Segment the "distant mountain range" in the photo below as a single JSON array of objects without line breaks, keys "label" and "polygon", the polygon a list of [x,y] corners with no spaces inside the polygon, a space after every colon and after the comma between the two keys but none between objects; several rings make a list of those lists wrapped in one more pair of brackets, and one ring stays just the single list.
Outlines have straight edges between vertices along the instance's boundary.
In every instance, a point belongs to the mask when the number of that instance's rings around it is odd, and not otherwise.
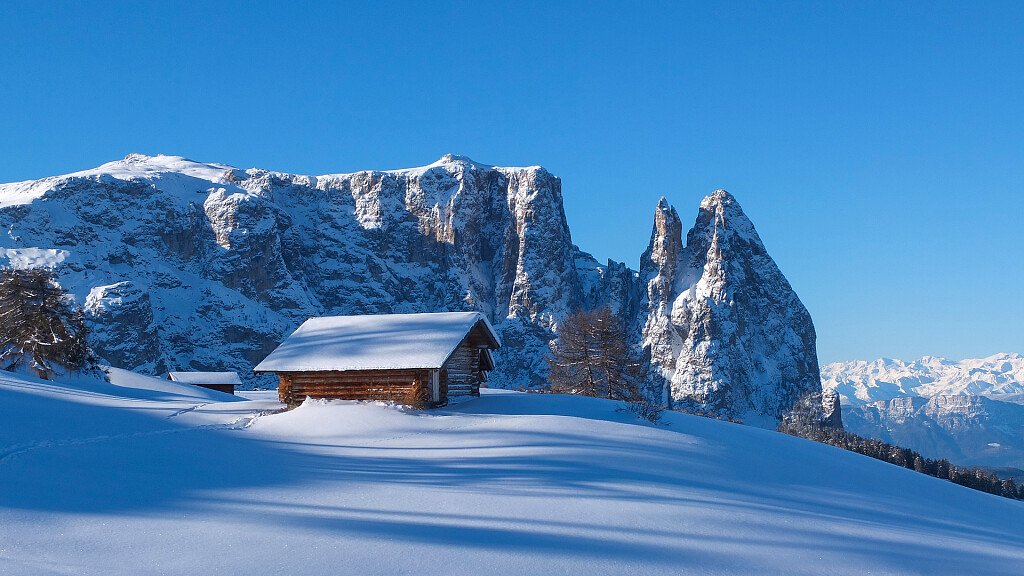
[{"label": "distant mountain range", "polygon": [[1024,356],[1016,353],[1003,353],[984,358],[955,361],[929,356],[910,362],[893,359],[842,362],[825,365],[821,371],[823,387],[838,393],[843,404],[855,405],[911,396],[926,397],[963,394],[981,396],[1003,401],[1024,402]]},{"label": "distant mountain range", "polygon": [[932,357],[925,357],[910,363],[892,359],[835,363],[822,367],[823,388],[840,394],[844,426],[853,432],[914,449],[929,457],[946,458],[957,464],[997,467],[1024,468],[1024,356],[1014,353],[1003,353],[984,358],[953,361]]}]

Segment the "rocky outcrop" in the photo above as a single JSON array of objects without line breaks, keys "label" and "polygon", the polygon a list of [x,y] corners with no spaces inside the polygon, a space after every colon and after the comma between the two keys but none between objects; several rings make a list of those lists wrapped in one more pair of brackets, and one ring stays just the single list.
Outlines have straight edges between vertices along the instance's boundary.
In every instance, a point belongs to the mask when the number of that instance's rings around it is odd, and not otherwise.
[{"label": "rocky outcrop", "polygon": [[561,181],[540,166],[513,168],[484,165],[450,154],[427,166],[412,169],[309,176],[200,163],[178,157],[133,155],[92,170],[37,181],[0,185],[0,256],[14,266],[36,261],[56,268],[62,283],[86,305],[97,352],[112,365],[148,372],[167,370],[236,370],[255,383],[250,369],[305,318],[317,315],[478,309],[490,318],[505,342],[490,384],[504,387],[544,386],[548,345],[563,318],[575,310],[608,306],[627,322],[634,345],[649,357],[664,400],[679,408],[771,427],[799,401],[821,407],[812,323],[733,197],[721,190],[706,198],[684,242],[680,216],[663,198],[657,207],[651,242],[638,272],[619,262],[600,263],[574,245],[563,212]]},{"label": "rocky outcrop", "polygon": [[[647,317],[641,335],[644,347],[650,351],[651,361],[664,379],[669,399],[675,408],[771,427],[810,394],[815,407],[823,407],[815,346],[815,333],[810,315],[765,249],[753,225],[730,193],[720,189],[702,201],[695,224],[687,233],[685,246],[681,239],[681,222],[675,210],[662,201],[657,208],[650,246],[641,260],[640,277],[646,284]],[[835,421],[832,405],[828,413],[822,412],[819,419]]]},{"label": "rocky outcrop", "polygon": [[130,366],[136,369],[152,373],[167,370],[160,362],[161,357],[159,336],[155,322],[149,295],[130,280],[92,288],[85,300],[84,310],[94,331],[89,340],[95,351],[108,362],[116,366]]},{"label": "rocky outcrop", "polygon": [[[299,322],[312,315],[477,309],[485,312],[509,340],[493,382],[499,386],[530,386],[543,384],[542,359],[559,320],[585,303],[575,261],[580,251],[573,245],[563,211],[560,180],[541,167],[507,168],[482,165],[452,154],[422,168],[313,177],[198,163],[180,157],[132,155],[123,160],[72,175],[0,186],[0,225],[9,232],[2,241],[11,264],[35,247],[60,248],[61,260],[55,263],[63,284],[88,306],[96,350],[109,363],[146,372],[168,369],[237,370],[244,374]],[[627,275],[619,268],[614,280],[598,280],[593,287],[601,294],[630,291],[628,286],[612,286]]]}]

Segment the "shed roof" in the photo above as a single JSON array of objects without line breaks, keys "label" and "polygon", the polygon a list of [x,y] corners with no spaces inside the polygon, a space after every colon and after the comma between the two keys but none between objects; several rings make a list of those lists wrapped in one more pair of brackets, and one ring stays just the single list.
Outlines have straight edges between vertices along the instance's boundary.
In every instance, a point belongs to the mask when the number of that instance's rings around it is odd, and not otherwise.
[{"label": "shed roof", "polygon": [[170,380],[188,384],[204,384],[227,385],[241,385],[240,378],[236,372],[184,372],[178,371],[168,373]]},{"label": "shed roof", "polygon": [[316,371],[426,369],[440,368],[463,340],[478,325],[492,348],[500,348],[500,340],[485,316],[477,312],[436,313],[341,316],[312,318],[306,321],[253,370],[257,372],[293,372]]}]

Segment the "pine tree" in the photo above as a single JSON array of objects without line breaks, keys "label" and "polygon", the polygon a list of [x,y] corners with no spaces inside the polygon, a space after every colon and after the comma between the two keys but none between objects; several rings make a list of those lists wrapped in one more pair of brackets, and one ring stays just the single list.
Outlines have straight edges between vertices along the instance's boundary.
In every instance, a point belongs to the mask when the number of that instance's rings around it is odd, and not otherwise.
[{"label": "pine tree", "polygon": [[918,472],[924,473],[926,470],[925,460],[918,454],[914,456],[913,463],[913,469]]},{"label": "pine tree", "polygon": [[0,369],[13,370],[25,366],[44,379],[52,378],[60,366],[73,373],[92,367],[93,360],[86,343],[87,331],[81,309],[71,305],[70,298],[58,285],[52,272],[40,269],[18,270],[5,269],[0,272]]}]

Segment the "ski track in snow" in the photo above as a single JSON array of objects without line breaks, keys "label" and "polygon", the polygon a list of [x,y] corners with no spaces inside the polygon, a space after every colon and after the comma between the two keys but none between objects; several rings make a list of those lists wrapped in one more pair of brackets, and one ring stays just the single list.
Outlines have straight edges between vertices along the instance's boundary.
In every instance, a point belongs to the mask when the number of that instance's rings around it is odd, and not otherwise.
[{"label": "ski track in snow", "polygon": [[244,417],[232,423],[199,425],[191,427],[160,430],[80,438],[76,438],[53,442],[45,441],[23,445],[19,445],[8,447],[0,451],[0,462],[10,459],[35,450],[51,449],[113,441],[171,434],[176,434],[208,430],[238,430],[248,428],[258,416]]}]

